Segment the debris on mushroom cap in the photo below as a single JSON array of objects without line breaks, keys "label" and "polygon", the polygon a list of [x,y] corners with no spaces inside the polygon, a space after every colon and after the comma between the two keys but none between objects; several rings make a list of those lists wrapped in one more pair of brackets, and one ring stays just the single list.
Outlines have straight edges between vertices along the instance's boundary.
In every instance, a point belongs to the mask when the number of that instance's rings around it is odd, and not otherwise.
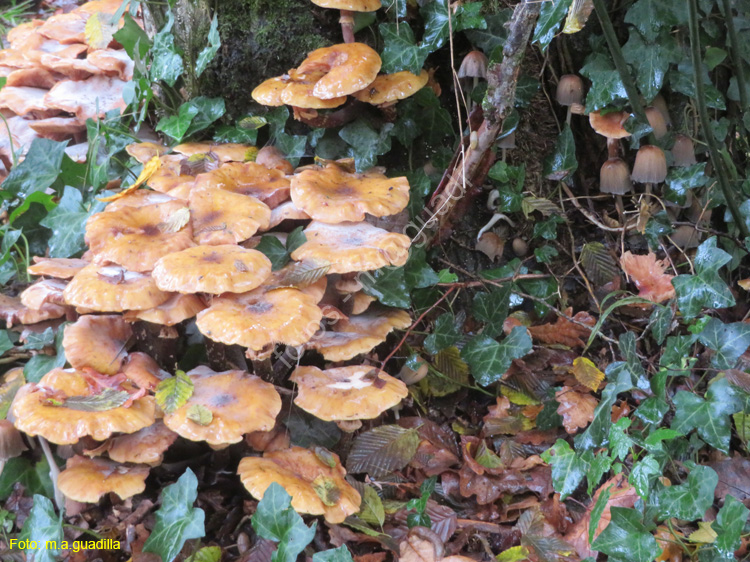
[{"label": "debris on mushroom cap", "polygon": [[626,163],[621,158],[609,158],[602,166],[600,172],[600,191],[603,193],[608,193],[620,195],[632,191],[633,186],[630,176],[630,172]]},{"label": "debris on mushroom cap", "polygon": [[275,227],[282,223],[285,220],[308,220],[311,218],[308,214],[296,207],[293,201],[288,201],[281,204],[272,210],[270,216],[270,220],[266,228],[260,228],[261,231],[267,230]]},{"label": "debris on mushroom cap", "polygon": [[328,523],[334,524],[341,523],[346,517],[359,511],[362,496],[345,479],[346,471],[341,465],[338,455],[327,451],[322,451],[319,457],[315,452],[299,447],[292,447],[286,450],[265,452],[263,457],[246,457],[241,460],[238,467],[238,472],[243,484],[253,497],[261,499],[267,488],[274,482],[280,485],[292,496],[291,504],[296,512],[314,515],[323,515]]},{"label": "debris on mushroom cap", "polygon": [[629,137],[631,134],[623,126],[625,122],[629,119],[630,114],[625,111],[615,111],[603,115],[598,111],[594,111],[589,114],[589,119],[591,127],[599,134],[611,139],[617,139]]},{"label": "debris on mushroom cap", "polygon": [[205,143],[184,143],[174,147],[173,151],[189,157],[198,154],[214,153],[221,163],[232,162],[244,162],[253,158],[257,151],[256,147],[251,145],[232,143],[223,143],[219,144]]},{"label": "debris on mushroom cap", "polygon": [[140,163],[144,164],[151,160],[153,157],[160,156],[169,152],[170,148],[151,142],[143,142],[139,143],[131,144],[126,147],[127,153]]},{"label": "debris on mushroom cap", "polygon": [[86,240],[94,257],[95,263],[113,262],[135,272],[151,271],[158,260],[165,255],[194,246],[189,210],[184,202],[176,200],[142,207],[126,207],[119,209],[117,213],[97,213],[88,219],[86,225]]},{"label": "debris on mushroom cap", "polygon": [[[24,443],[20,433],[9,420],[3,418],[0,422],[0,462],[6,461],[11,458],[14,458],[22,454],[27,448]],[[0,467],[0,472],[3,470]]]},{"label": "debris on mushroom cap", "polygon": [[130,326],[120,315],[85,315],[78,318],[76,322],[65,326],[63,340],[63,347],[67,361],[76,369],[88,367],[104,374],[114,375],[118,372],[127,354],[125,345],[132,336],[132,330]]},{"label": "debris on mushroom cap", "polygon": [[583,81],[579,76],[571,74],[567,74],[560,77],[556,92],[556,101],[563,106],[571,106],[574,104],[581,104],[583,101]]},{"label": "debris on mushroom cap", "polygon": [[290,82],[289,77],[275,77],[266,80],[253,89],[251,96],[254,100],[262,105],[267,106],[276,107],[285,105],[281,98],[281,94]]},{"label": "debris on mushroom cap", "polygon": [[100,266],[93,264],[86,267],[76,274],[64,291],[65,300],[68,304],[93,311],[106,312],[121,312],[127,310],[141,310],[150,309],[158,306],[170,298],[171,294],[160,291],[151,275],[129,271],[119,266]]},{"label": "debris on mushroom cap", "polygon": [[31,309],[23,304],[19,297],[11,297],[6,295],[0,294],[0,319],[5,320],[7,327],[10,327],[17,323],[26,325],[33,324],[47,320],[59,318],[66,315],[66,307],[48,303],[43,305],[37,310]]},{"label": "debris on mushroom cap", "polygon": [[241,242],[253,236],[259,230],[268,230],[272,215],[271,209],[256,198],[212,187],[203,187],[191,190],[188,198],[194,239],[198,244],[207,245],[232,244]]},{"label": "debris on mushroom cap", "polygon": [[92,459],[79,456],[75,456],[68,459],[65,470],[60,473],[57,480],[57,485],[61,493],[71,500],[86,503],[96,503],[103,496],[109,493],[115,493],[123,500],[145,491],[145,482],[150,470],[150,466],[124,465],[106,459],[98,458]]},{"label": "debris on mushroom cap", "polygon": [[123,91],[127,82],[116,78],[97,75],[82,81],[66,80],[58,82],[46,95],[44,99],[46,106],[75,114],[79,120],[95,119],[114,109],[124,110],[126,105],[123,99]]},{"label": "debris on mushroom cap", "polygon": [[285,174],[291,174],[294,172],[294,168],[288,160],[286,160],[282,152],[274,146],[269,145],[260,149],[256,157],[255,162],[264,166],[270,169],[277,169],[281,171]]},{"label": "debris on mushroom cap", "polygon": [[693,141],[688,136],[681,134],[677,134],[675,137],[675,141],[671,151],[674,158],[674,166],[688,167],[697,163]]},{"label": "debris on mushroom cap", "polygon": [[418,76],[408,71],[403,71],[392,74],[383,74],[378,76],[373,82],[363,89],[352,94],[357,100],[374,105],[386,104],[407,98],[414,94],[426,85],[429,78],[428,72],[423,69]]},{"label": "debris on mushroom cap", "polygon": [[359,12],[372,12],[378,10],[381,6],[381,0],[312,0],[313,4],[325,8]]},{"label": "debris on mushroom cap", "polygon": [[463,59],[457,73],[457,78],[480,78],[485,79],[487,75],[488,60],[482,51],[474,50],[468,53]]},{"label": "debris on mushroom cap", "polygon": [[152,273],[158,288],[164,291],[195,294],[199,292],[215,294],[248,292],[260,286],[271,274],[271,261],[259,251],[244,248],[234,245],[217,245],[215,246],[198,246],[170,254],[160,259],[156,264]]},{"label": "debris on mushroom cap", "polygon": [[306,170],[294,176],[291,181],[291,198],[296,207],[309,215],[315,220],[327,223],[355,222],[364,220],[366,212],[377,217],[395,214],[406,208],[409,200],[409,184],[406,177],[389,178],[382,174],[363,174],[349,173],[334,165],[330,165],[323,168]]},{"label": "debris on mushroom cap", "polygon": [[653,131],[654,136],[657,140],[663,138],[667,133],[667,123],[661,111],[655,107],[651,106],[646,108],[645,111],[647,119]]},{"label": "debris on mushroom cap", "polygon": [[342,96],[325,99],[318,98],[314,93],[314,89],[316,84],[324,74],[323,72],[313,72],[306,74],[297,74],[294,79],[289,81],[284,89],[280,92],[280,99],[282,103],[296,107],[308,109],[330,109],[338,107],[342,105],[346,102],[346,96]]},{"label": "debris on mushroom cap", "polygon": [[665,180],[667,173],[666,158],[664,153],[659,147],[652,145],[644,145],[638,150],[632,172],[631,176],[634,181],[641,183],[659,183]]},{"label": "debris on mushroom cap", "polygon": [[201,298],[192,294],[180,294],[178,293],[173,295],[165,302],[153,308],[144,310],[134,311],[128,311],[124,313],[124,318],[130,322],[141,320],[155,324],[170,326],[176,325],[187,319],[192,318],[201,311],[205,309],[206,305]]},{"label": "debris on mushroom cap", "polygon": [[46,304],[65,305],[63,294],[64,289],[67,284],[65,281],[56,279],[43,279],[31,285],[21,293],[20,298],[22,304],[32,310],[39,310]]},{"label": "debris on mushroom cap", "polygon": [[[272,384],[266,382],[254,375],[238,370],[214,373],[205,368],[187,373],[194,385],[193,393],[187,402],[172,413],[164,416],[164,424],[184,438],[194,441],[206,441],[209,445],[218,446],[240,442],[245,434],[254,431],[268,431],[274,427],[277,416],[281,409],[281,399]],[[195,408],[203,408],[211,413],[210,421],[204,425],[197,421],[193,421]]]},{"label": "debris on mushroom cap", "polygon": [[155,389],[160,381],[169,376],[165,371],[161,370],[155,360],[148,355],[142,352],[133,352],[128,354],[122,366],[122,374],[139,388],[151,390]]},{"label": "debris on mushroom cap", "polygon": [[297,367],[289,379],[298,385],[298,392],[294,403],[307,412],[325,421],[353,420],[372,419],[394,406],[409,394],[405,384],[380,370],[367,365],[360,365],[322,370],[315,367]]},{"label": "debris on mushroom cap", "polygon": [[318,49],[309,53],[307,57],[297,69],[289,72],[290,78],[315,72],[321,72],[325,75],[316,82],[313,91],[313,96],[322,99],[331,99],[351,94],[364,88],[375,80],[382,64],[380,57],[375,50],[365,44],[353,42],[335,45]]},{"label": "debris on mushroom cap", "polygon": [[280,343],[296,346],[301,345],[308,341],[318,329],[323,315],[314,298],[297,289],[283,288],[265,292],[259,290],[242,295],[215,298],[210,307],[197,315],[196,324],[201,333],[213,340],[230,345],[237,344],[259,352],[269,344]]},{"label": "debris on mushroom cap", "polygon": [[307,241],[291,254],[292,259],[299,261],[306,259],[313,259],[331,262],[329,273],[343,273],[373,270],[389,265],[402,266],[408,258],[410,239],[403,234],[391,233],[365,223],[344,222],[337,224],[328,224],[314,221],[304,230]]},{"label": "debris on mushroom cap", "polygon": [[72,369],[63,370],[58,368],[51,371],[42,377],[39,383],[28,383],[19,390],[11,407],[17,429],[31,436],[40,435],[55,444],[74,444],[82,437],[90,435],[96,440],[102,441],[108,438],[114,433],[132,433],[150,425],[155,421],[155,402],[152,396],[145,396],[135,399],[129,407],[122,406],[100,411],[90,411],[66,407],[65,403],[59,406],[51,405],[50,400],[60,397],[91,397],[96,395],[83,372]]},{"label": "debris on mushroom cap", "polygon": [[217,188],[257,198],[272,209],[289,198],[290,181],[281,170],[268,168],[255,162],[242,163],[230,162],[213,171],[200,174],[196,177],[194,189],[205,187]]},{"label": "debris on mushroom cap", "polygon": [[131,434],[111,438],[95,449],[84,451],[87,456],[99,456],[106,452],[110,459],[119,463],[127,463],[144,464],[152,466],[156,466],[162,463],[165,451],[176,441],[178,435],[164,425],[163,420],[157,420],[154,424]]}]

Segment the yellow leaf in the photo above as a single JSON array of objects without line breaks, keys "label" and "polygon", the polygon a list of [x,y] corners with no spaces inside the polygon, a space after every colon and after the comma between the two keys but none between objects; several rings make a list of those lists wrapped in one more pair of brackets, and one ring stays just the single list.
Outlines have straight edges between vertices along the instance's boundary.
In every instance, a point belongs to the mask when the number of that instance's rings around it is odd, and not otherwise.
[{"label": "yellow leaf", "polygon": [[519,562],[528,558],[529,554],[529,550],[524,546],[519,545],[506,550],[502,552],[495,557],[498,562]]},{"label": "yellow leaf", "polygon": [[705,544],[713,543],[717,537],[717,533],[712,528],[711,522],[702,521],[698,523],[699,529],[688,536],[689,541]]},{"label": "yellow leaf", "polygon": [[601,382],[604,378],[604,373],[598,369],[594,363],[587,358],[579,357],[574,360],[570,371],[579,383],[593,391],[597,390]]},{"label": "yellow leaf", "polygon": [[503,396],[507,397],[512,404],[524,406],[540,404],[540,401],[534,397],[520,391],[514,390],[505,386],[501,386],[501,392]]},{"label": "yellow leaf", "polygon": [[84,31],[86,43],[93,49],[106,49],[113,38],[114,28],[111,24],[104,21],[107,16],[100,12],[95,12],[89,18],[86,23]]},{"label": "yellow leaf", "polygon": [[594,7],[592,0],[574,0],[569,9],[564,27],[562,32],[566,34],[573,34],[583,29]]},{"label": "yellow leaf", "polygon": [[150,179],[161,167],[161,159],[157,156],[153,156],[144,166],[142,171],[133,184],[124,190],[109,197],[98,198],[99,201],[105,202],[109,202],[117,200],[133,192]]},{"label": "yellow leaf", "polygon": [[750,291],[750,278],[745,278],[747,279],[740,280],[739,279],[738,284],[743,290],[747,291]]},{"label": "yellow leaf", "polygon": [[255,162],[259,151],[260,150],[256,147],[249,147],[246,152],[244,161],[247,162]]}]

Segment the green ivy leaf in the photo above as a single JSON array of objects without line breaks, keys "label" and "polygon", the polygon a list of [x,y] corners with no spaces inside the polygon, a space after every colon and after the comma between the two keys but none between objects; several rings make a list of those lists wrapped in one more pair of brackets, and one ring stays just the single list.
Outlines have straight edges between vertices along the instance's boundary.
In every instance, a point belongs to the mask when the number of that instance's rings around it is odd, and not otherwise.
[{"label": "green ivy leaf", "polygon": [[461,352],[461,356],[471,368],[472,375],[480,385],[487,386],[499,380],[511,365],[513,359],[518,359],[529,353],[532,348],[532,341],[525,327],[516,326],[506,338],[500,342],[482,334],[471,339]]},{"label": "green ivy leaf", "polygon": [[[614,461],[606,451],[593,457],[589,462],[589,466],[586,472],[587,484],[587,493],[592,496],[594,489],[599,483],[604,475],[604,474],[608,473]],[[591,454],[589,451],[587,454]]]},{"label": "green ivy leaf", "polygon": [[155,393],[156,402],[166,414],[171,414],[186,403],[192,395],[194,390],[194,384],[190,377],[183,372],[178,370],[175,376],[160,381],[156,388]]},{"label": "green ivy leaf", "polygon": [[39,223],[44,227],[52,231],[49,241],[49,256],[55,258],[68,258],[84,250],[86,246],[84,239],[86,221],[91,215],[101,211],[106,204],[95,200],[87,205],[83,201],[82,192],[72,187],[66,185],[58,205]]},{"label": "green ivy leaf", "polygon": [[63,340],[64,324],[57,328],[55,339],[56,355],[39,354],[32,356],[30,360],[24,365],[24,377],[27,382],[37,382],[50,371],[65,366],[66,360],[63,345]]},{"label": "green ivy leaf", "polygon": [[750,513],[750,510],[746,507],[738,500],[731,495],[727,495],[723,506],[717,515],[716,520],[712,526],[717,535],[714,545],[721,556],[729,560],[734,559],[734,553],[741,545],[741,536]]},{"label": "green ivy leaf", "polygon": [[706,511],[714,502],[714,491],[718,482],[718,477],[715,471],[710,467],[701,465],[693,465],[685,483],[679,485],[661,486],[658,492],[657,499],[659,518],[664,519],[674,517],[690,521],[702,519]]},{"label": "green ivy leaf", "polygon": [[25,521],[18,540],[36,541],[37,548],[29,548],[25,549],[26,559],[36,562],[56,562],[60,553],[59,549],[47,547],[53,545],[59,545],[63,539],[62,516],[57,516],[51,500],[41,495],[34,495],[33,506],[29,515]]},{"label": "green ivy leaf", "polygon": [[386,267],[361,275],[360,279],[365,293],[378,299],[382,304],[399,308],[409,308],[411,302],[405,276],[405,271],[403,267]]},{"label": "green ivy leaf", "polygon": [[701,187],[707,184],[709,180],[705,173],[706,163],[702,162],[693,165],[689,167],[671,167],[665,180],[667,187],[665,191],[665,197],[670,201],[682,205],[686,203],[688,193],[695,188]]},{"label": "green ivy leaf", "polygon": [[382,64],[382,73],[393,73],[406,70],[418,75],[429,52],[424,48],[417,45],[412,29],[409,25],[390,23],[382,23],[379,28],[384,44],[381,54]]},{"label": "green ivy leaf", "polygon": [[498,288],[494,288],[489,292],[479,292],[474,297],[472,305],[472,313],[477,320],[485,323],[482,333],[493,338],[499,335],[503,332],[502,326],[507,317],[509,309],[511,292],[511,286],[508,284]]},{"label": "green ivy leaf", "polygon": [[715,352],[711,358],[711,364],[718,369],[726,369],[733,368],[739,358],[750,346],[750,325],[740,322],[725,324],[716,318],[711,318],[705,325],[698,338],[700,342]]},{"label": "green ivy leaf", "polygon": [[512,15],[512,9],[499,9],[496,13],[485,15],[486,28],[481,30],[476,29],[466,31],[466,34],[472,44],[480,49],[490,57],[495,50],[502,47],[507,39],[508,33],[508,29],[506,25]]},{"label": "green ivy leaf", "polygon": [[717,237],[711,237],[699,246],[694,261],[695,275],[683,274],[673,278],[672,283],[676,290],[678,307],[685,318],[690,319],[696,317],[703,307],[710,308],[723,308],[735,305],[735,300],[726,284],[720,277],[718,272],[721,267],[731,261],[731,255],[717,247]]},{"label": "green ivy leaf", "polygon": [[334,422],[326,422],[315,417],[300,409],[295,406],[291,410],[288,417],[282,421],[289,431],[290,435],[291,444],[297,446],[307,448],[317,445],[328,448],[333,448],[338,442],[341,436],[341,432],[338,427]]},{"label": "green ivy leaf", "polygon": [[313,562],[354,562],[351,554],[345,544],[335,549],[329,549],[325,551],[314,553],[312,557]]},{"label": "green ivy leaf", "polygon": [[642,521],[640,513],[633,508],[611,507],[611,521],[592,544],[592,548],[608,555],[613,562],[651,562],[660,554],[661,550],[650,530]]},{"label": "green ivy leaf", "polygon": [[161,494],[161,506],[156,513],[156,523],[150,535],[143,546],[143,552],[151,552],[161,556],[163,562],[172,562],[179,554],[187,540],[204,537],[205,533],[204,522],[205,514],[202,509],[193,507],[197,494],[198,481],[194,473],[188,468],[184,474],[175,483],[164,488]]},{"label": "green ivy leaf", "polygon": [[553,153],[546,157],[543,166],[543,173],[547,179],[558,181],[562,180],[576,171],[578,164],[576,157],[575,141],[570,126],[566,123],[562,131],[558,137]]},{"label": "green ivy leaf", "polygon": [[122,45],[129,57],[134,60],[143,60],[146,56],[152,44],[147,34],[129,13],[124,14],[124,25],[112,36],[116,41]]},{"label": "green ivy leaf", "polygon": [[454,345],[461,340],[462,336],[461,331],[461,327],[457,322],[453,314],[448,311],[437,318],[431,333],[425,338],[424,345],[425,350],[432,355],[436,354],[440,351]]},{"label": "green ivy leaf", "polygon": [[185,103],[180,106],[178,114],[162,118],[156,125],[156,131],[161,131],[179,143],[183,139],[194,117],[199,113],[199,108],[189,103]]},{"label": "green ivy leaf", "polygon": [[225,102],[223,98],[210,98],[203,96],[192,98],[189,102],[190,106],[197,109],[197,113],[193,117],[187,130],[184,136],[191,136],[198,132],[206,129],[212,124],[223,116],[226,110]]},{"label": "green ivy leaf", "polygon": [[661,475],[662,471],[659,463],[653,455],[648,455],[634,464],[628,479],[629,483],[633,486],[640,497],[646,499],[648,496],[651,483],[657,475]]},{"label": "green ivy leaf", "polygon": [[[0,357],[7,351],[13,348],[14,344],[8,335],[8,332],[5,330],[0,330]],[[49,330],[51,331],[51,327]]]},{"label": "green ivy leaf", "polygon": [[655,41],[663,29],[668,30],[673,26],[687,23],[687,8],[685,3],[675,2],[662,2],[658,0],[640,0],[631,6],[625,17],[626,22],[635,26],[642,36],[648,41]]},{"label": "green ivy leaf", "polygon": [[[167,20],[164,26],[154,37],[151,51],[152,55],[152,63],[150,69],[150,77],[152,81],[163,81],[170,87],[174,86],[177,80],[184,72],[183,60],[175,45],[172,30],[175,21],[172,11],[168,9],[166,14]],[[182,137],[173,137],[180,141]]]},{"label": "green ivy leaf", "polygon": [[220,36],[218,30],[218,19],[216,14],[214,14],[207,37],[208,44],[200,52],[196,62],[195,74],[197,78],[203,73],[215,56],[221,46]]},{"label": "green ivy leaf", "polygon": [[561,501],[574,492],[585,476],[590,464],[577,455],[566,441],[558,439],[555,444],[541,455],[542,459],[552,466],[552,480],[555,491],[561,494]]},{"label": "green ivy leaf", "polygon": [[312,540],[315,534],[317,521],[308,528],[302,519],[291,506],[291,497],[282,486],[273,482],[266,490],[251,519],[252,527],[260,537],[278,543],[276,549],[271,558],[272,562],[295,562],[297,557]]},{"label": "green ivy leaf", "polygon": [[356,170],[361,173],[377,164],[377,156],[387,153],[391,148],[391,135],[394,125],[390,123],[384,124],[379,132],[363,119],[359,119],[341,128],[338,135],[349,145],[348,155],[354,158]]},{"label": "green ivy leaf", "polygon": [[303,227],[298,227],[288,234],[286,244],[286,251],[290,254],[307,242],[307,239]]},{"label": "green ivy leaf", "polygon": [[600,519],[609,501],[613,485],[611,485],[601,491],[597,500],[591,512],[588,535],[589,544],[594,541],[594,536],[597,530]]},{"label": "green ivy leaf", "polygon": [[615,105],[628,99],[626,90],[618,72],[608,55],[599,52],[595,52],[587,57],[580,73],[591,81],[592,85],[586,96],[586,108],[588,112],[602,109],[609,105]]},{"label": "green ivy leaf", "polygon": [[270,235],[263,235],[255,249],[265,255],[271,262],[273,271],[277,271],[285,266],[288,262],[290,258],[287,249],[281,241],[277,237]]},{"label": "green ivy leaf", "polygon": [[13,492],[14,487],[16,483],[22,484],[27,494],[41,494],[51,498],[54,494],[54,489],[49,473],[49,465],[45,457],[35,463],[23,456],[9,459],[6,463],[5,468],[0,476],[0,499],[4,500],[8,499]]},{"label": "green ivy leaf", "polygon": [[67,142],[58,142],[47,139],[37,138],[32,143],[23,161],[12,169],[3,183],[0,192],[0,199],[9,199],[17,197],[25,197],[35,192],[43,192],[54,183],[60,172],[63,157]]},{"label": "green ivy leaf", "polygon": [[404,267],[405,281],[410,290],[431,287],[435,285],[439,282],[438,276],[434,269],[426,262],[426,252],[424,248],[418,248],[413,248],[407,262]]},{"label": "green ivy leaf", "polygon": [[667,71],[672,63],[676,64],[681,59],[681,53],[676,40],[671,33],[660,33],[658,38],[652,42],[645,42],[639,33],[631,33],[628,41],[622,48],[624,58],[634,69],[638,87],[641,93],[647,101],[651,101],[659,92],[663,86]]},{"label": "green ivy leaf", "polygon": [[630,426],[632,422],[629,418],[623,417],[611,426],[609,430],[609,449],[614,459],[618,459],[624,461],[628,455],[633,444],[633,440],[628,435],[626,431]]},{"label": "green ivy leaf", "polygon": [[482,2],[468,2],[461,5],[455,10],[451,23],[448,18],[451,10],[446,2],[435,1],[425,5],[420,11],[424,24],[425,30],[422,42],[423,48],[432,52],[443,46],[449,37],[452,22],[452,32],[457,32],[468,29],[487,29],[487,24],[481,14]]},{"label": "green ivy leaf", "polygon": [[572,0],[553,0],[542,4],[540,14],[533,34],[532,41],[539,44],[543,53],[547,48],[556,34],[558,29],[570,6]]}]

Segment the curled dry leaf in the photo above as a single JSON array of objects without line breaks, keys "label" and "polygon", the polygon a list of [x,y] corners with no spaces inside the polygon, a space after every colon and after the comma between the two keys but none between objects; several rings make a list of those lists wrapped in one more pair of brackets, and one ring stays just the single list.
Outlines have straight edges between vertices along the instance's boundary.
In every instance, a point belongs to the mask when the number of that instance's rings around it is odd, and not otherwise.
[{"label": "curled dry leaf", "polygon": [[660,303],[675,297],[675,290],[671,283],[674,276],[665,273],[666,265],[662,260],[657,260],[656,255],[651,252],[645,255],[635,255],[628,251],[623,254],[620,261],[623,271],[632,279],[639,291],[639,297],[656,303]]},{"label": "curled dry leaf", "polygon": [[563,425],[569,434],[574,434],[580,429],[584,428],[593,420],[595,407],[598,405],[598,401],[593,395],[580,393],[568,387],[564,387],[556,393],[556,399],[559,404],[556,412],[563,417]]},{"label": "curled dry leaf", "polygon": [[569,308],[564,311],[566,316],[572,318],[573,321],[563,317],[558,317],[555,323],[549,323],[527,328],[533,339],[549,345],[559,344],[571,347],[584,347],[585,345],[583,338],[588,338],[591,332],[590,328],[596,324],[596,320],[588,312],[582,311],[572,315],[573,309]]},{"label": "curled dry leaf", "polygon": [[439,536],[432,531],[424,527],[413,527],[405,539],[399,546],[400,556],[399,558],[400,562],[439,562],[443,557],[444,549],[443,544]]}]

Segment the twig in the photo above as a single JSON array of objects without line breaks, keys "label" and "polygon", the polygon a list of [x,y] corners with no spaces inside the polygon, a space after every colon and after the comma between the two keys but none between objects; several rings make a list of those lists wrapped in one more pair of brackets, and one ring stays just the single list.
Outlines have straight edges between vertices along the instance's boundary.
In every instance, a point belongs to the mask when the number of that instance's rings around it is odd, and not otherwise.
[{"label": "twig", "polygon": [[625,225],[622,227],[613,228],[603,224],[587,210],[582,207],[575,196],[564,182],[560,182],[561,185],[571,201],[578,210],[593,224],[601,229],[606,231],[619,233],[636,228],[637,224]]},{"label": "twig", "polygon": [[734,21],[732,9],[730,0],[722,0],[722,5],[730,43],[730,52],[734,65],[738,86],[741,108],[743,112],[749,109],[748,102],[747,84],[744,71],[744,62],[739,53],[739,42]]}]

